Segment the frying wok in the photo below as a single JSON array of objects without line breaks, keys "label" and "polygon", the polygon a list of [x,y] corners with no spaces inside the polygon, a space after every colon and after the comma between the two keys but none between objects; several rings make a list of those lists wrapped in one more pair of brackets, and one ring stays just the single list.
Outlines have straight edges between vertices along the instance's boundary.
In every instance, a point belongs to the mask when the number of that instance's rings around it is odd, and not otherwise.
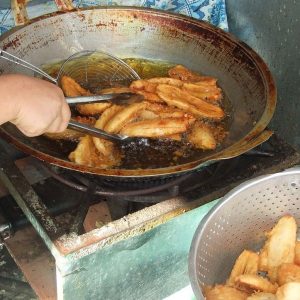
[{"label": "frying wok", "polygon": [[[218,78],[218,83],[229,99],[233,108],[229,134],[223,143],[223,147],[215,152],[200,156],[180,165],[148,169],[121,168],[107,169],[78,165],[68,160],[66,152],[62,152],[60,147],[43,137],[27,138],[9,122],[1,126],[1,136],[23,151],[49,163],[62,167],[82,172],[111,177],[124,177],[128,178],[149,177],[177,174],[206,166],[218,160],[234,157],[246,152],[268,139],[272,133],[264,130],[274,114],[276,102],[276,90],[273,78],[266,64],[252,49],[229,34],[204,22],[198,21],[188,17],[155,10],[130,7],[102,7],[85,9],[62,13],[56,13],[33,20],[25,26],[13,29],[1,37],[0,42],[1,48],[26,60],[38,66],[53,61],[58,61],[66,58],[75,52],[87,49],[101,49],[123,58],[129,57],[149,59],[157,59],[183,65],[195,71]],[[28,71],[5,62],[1,63],[0,72],[5,73],[17,72],[33,75]]]}]

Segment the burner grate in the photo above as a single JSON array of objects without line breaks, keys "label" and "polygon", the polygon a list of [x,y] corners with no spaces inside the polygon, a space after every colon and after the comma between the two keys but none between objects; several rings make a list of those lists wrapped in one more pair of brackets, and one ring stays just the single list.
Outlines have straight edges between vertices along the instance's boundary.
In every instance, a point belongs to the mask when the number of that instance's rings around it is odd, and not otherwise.
[{"label": "burner grate", "polygon": [[[181,199],[184,203],[192,202],[200,205],[223,196],[228,191],[243,181],[262,174],[278,172],[300,162],[300,154],[278,137],[274,135],[269,141],[252,151],[236,158],[222,161],[195,172],[174,177],[167,177],[160,180],[128,181],[117,182],[89,175],[85,175],[61,169],[47,167],[39,162],[47,176],[44,182],[38,182],[31,186],[12,160],[6,155],[4,150],[0,149],[0,179],[9,190],[13,197],[0,202],[0,208],[9,212],[22,209],[38,229],[42,226],[42,230],[52,239],[74,231],[79,236],[82,232],[82,224],[89,206],[102,201],[106,201],[112,220],[117,220],[141,209],[162,201],[172,199]],[[63,213],[71,214],[70,221],[64,227],[57,223],[56,216]],[[18,217],[22,216],[25,221],[15,220],[10,221],[18,227],[27,223],[24,215],[19,213]],[[13,208],[8,208],[10,201]],[[18,204],[17,208],[14,199]]]}]

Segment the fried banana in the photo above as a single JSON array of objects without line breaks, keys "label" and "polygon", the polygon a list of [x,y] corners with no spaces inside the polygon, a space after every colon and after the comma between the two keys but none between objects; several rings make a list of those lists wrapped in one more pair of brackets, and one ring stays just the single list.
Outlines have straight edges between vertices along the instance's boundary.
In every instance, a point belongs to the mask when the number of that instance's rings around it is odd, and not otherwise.
[{"label": "fried banana", "polygon": [[133,91],[128,87],[113,87],[111,88],[106,88],[101,90],[100,93],[101,94],[105,94],[122,93],[128,93]]},{"label": "fried banana", "polygon": [[208,300],[246,300],[248,296],[248,294],[242,291],[237,290],[236,288],[222,285],[218,285],[213,288],[208,290],[205,294],[205,299]]},{"label": "fried banana", "polygon": [[162,119],[158,118],[158,119],[147,120],[130,123],[123,127],[123,128],[119,133],[133,137],[145,137],[162,138],[166,136],[185,132],[190,124],[186,118],[168,118]]},{"label": "fried banana", "polygon": [[300,241],[296,241],[295,250],[295,258],[294,260],[295,264],[300,265]]},{"label": "fried banana", "polygon": [[139,80],[133,81],[130,86],[130,89],[134,91],[145,91],[151,93],[155,93],[156,91],[157,84],[149,81],[150,80],[145,80],[141,79]]},{"label": "fried banana", "polygon": [[278,272],[278,280],[277,278],[278,283],[280,286],[285,284],[289,282],[300,282],[300,266],[293,264],[283,264],[279,267]]},{"label": "fried banana", "polygon": [[123,106],[113,105],[112,106],[105,110],[103,113],[96,122],[95,125],[96,128],[104,130],[105,125],[118,113],[125,108]]},{"label": "fried banana", "polygon": [[291,216],[283,216],[273,228],[267,235],[268,238],[262,250],[259,265],[262,271],[267,271],[271,282],[277,282],[277,274],[279,266],[284,263],[294,263],[297,225],[295,219]]},{"label": "fried banana", "polygon": [[190,124],[191,124],[195,121],[195,117],[191,114],[189,114],[179,109],[170,107],[170,106],[163,105],[156,103],[150,103],[147,105],[147,109],[144,111],[148,111],[152,112],[158,117],[163,119],[164,118],[184,118],[182,117],[189,118],[190,120]]},{"label": "fried banana", "polygon": [[134,103],[126,107],[114,115],[106,124],[104,128],[105,131],[112,133],[118,133],[122,128],[124,126],[131,121],[136,117],[139,111],[143,110],[147,107],[147,103],[145,102],[142,102],[138,103]]},{"label": "fried banana", "polygon": [[157,78],[152,78],[147,80],[148,82],[158,84],[166,84],[178,87],[182,87],[184,84],[184,82],[178,79],[167,77],[155,77]]},{"label": "fried banana", "polygon": [[219,107],[206,102],[198,98],[193,96],[186,92],[174,86],[163,84],[159,84],[157,88],[157,93],[159,97],[165,101],[168,105],[175,106],[179,108],[195,114],[196,115],[205,118],[213,119],[218,120],[222,119],[224,116],[224,111]]},{"label": "fried banana", "polygon": [[193,72],[182,65],[176,65],[176,66],[172,68],[168,71],[168,75],[172,78],[178,79],[183,81],[187,81],[194,82],[201,81],[201,75],[200,75],[197,73]]},{"label": "fried banana", "polygon": [[203,86],[191,83],[185,83],[183,86],[182,90],[187,92],[191,95],[193,96],[209,102],[217,102],[221,100],[222,99],[222,95],[221,91],[222,90],[217,87],[211,86]]},{"label": "fried banana", "polygon": [[69,158],[72,162],[74,162],[78,164],[87,166],[94,167],[106,168],[118,165],[121,160],[121,158],[118,152],[112,152],[109,157],[105,156],[98,152],[92,140],[91,136],[84,136],[80,141],[74,151],[70,153]]},{"label": "fried banana", "polygon": [[134,91],[138,94],[142,95],[144,98],[146,100],[151,102],[162,103],[164,102],[156,93],[144,91],[145,90],[141,90],[137,91]]},{"label": "fried banana", "polygon": [[193,82],[194,84],[208,86],[206,85],[210,85],[215,86],[217,82],[217,79],[213,77],[207,76],[200,76],[199,79],[199,81]]},{"label": "fried banana", "polygon": [[216,148],[217,144],[212,132],[209,126],[199,121],[198,121],[193,124],[193,125],[187,135],[187,140],[195,147],[199,149],[208,150],[213,150]]},{"label": "fried banana", "polygon": [[236,278],[241,275],[246,274],[256,274],[258,270],[258,260],[259,258],[257,253],[251,251],[245,250],[244,250],[237,259],[232,270],[229,278],[227,282],[228,285],[234,285]]},{"label": "fried banana", "polygon": [[259,293],[255,293],[248,297],[247,300],[277,300],[276,296],[274,294],[270,293],[258,292]]},{"label": "fried banana", "polygon": [[77,105],[76,108],[79,113],[83,115],[90,116],[101,114],[103,112],[112,105],[110,104],[112,103],[105,102],[101,103],[100,101],[99,103],[95,103],[81,104]]},{"label": "fried banana", "polygon": [[259,261],[258,265],[259,271],[268,272],[268,252],[267,247],[266,247],[262,249],[259,254]]},{"label": "fried banana", "polygon": [[258,275],[252,274],[245,274],[238,276],[235,280],[235,286],[240,290],[242,290],[246,292],[251,293],[255,291],[258,291],[270,293],[275,293],[277,289],[277,284],[272,284],[269,280]]},{"label": "fried banana", "polygon": [[[106,157],[110,155],[111,152],[117,151],[115,147],[116,147],[112,142],[107,140],[103,138],[92,137],[92,139],[97,150]],[[112,106],[106,110],[104,112],[100,117],[95,124],[95,127],[103,130],[108,121],[116,114],[122,110],[124,108],[121,106],[114,105]]]},{"label": "fried banana", "polygon": [[[107,102],[102,102],[104,103],[98,102],[100,103],[92,103],[77,105],[76,108],[80,114],[87,115],[97,115],[102,113],[112,105],[111,103]],[[127,87],[114,87],[112,88],[108,88],[101,90],[100,94],[123,93],[131,92],[131,89]]]},{"label": "fried banana", "polygon": [[86,96],[91,95],[91,93],[87,90],[83,88],[72,78],[67,76],[63,76],[61,79],[61,86],[64,93],[67,97]]},{"label": "fried banana", "polygon": [[181,141],[182,139],[182,134],[173,134],[171,135],[164,136],[161,138],[166,139],[168,139],[176,141]]},{"label": "fried banana", "polygon": [[296,282],[290,282],[278,288],[276,295],[277,299],[278,300],[300,300],[300,283]]}]

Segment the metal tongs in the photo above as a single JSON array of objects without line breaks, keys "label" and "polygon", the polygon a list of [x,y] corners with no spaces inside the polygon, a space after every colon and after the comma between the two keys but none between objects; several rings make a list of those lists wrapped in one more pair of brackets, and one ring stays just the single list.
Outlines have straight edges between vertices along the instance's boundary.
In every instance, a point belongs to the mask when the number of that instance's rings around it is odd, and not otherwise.
[{"label": "metal tongs", "polygon": [[[41,75],[54,83],[58,85],[60,76],[64,75],[64,70],[67,66],[69,62],[80,57],[89,57],[98,54],[98,60],[102,61],[110,59],[114,62],[114,65],[119,72],[119,74],[125,75],[132,80],[140,78],[134,70],[124,62],[111,54],[101,51],[81,51],[69,57],[64,63],[60,69],[57,78],[54,78],[36,66],[14,55],[7,52],[0,48],[0,58],[21,66]],[[128,92],[126,93],[118,93],[88,96],[74,97],[67,97],[66,100],[69,105],[81,104],[85,104],[106,101],[120,105],[125,104],[129,104],[142,101],[145,98],[141,95]],[[102,130],[71,120],[69,120],[68,128],[90,135],[97,137],[105,138],[114,141],[127,141],[132,139],[127,136],[108,133]],[[108,69],[113,71],[112,72],[111,76],[116,77],[117,72],[113,69]],[[94,56],[94,63],[97,62]]]},{"label": "metal tongs", "polygon": [[[90,96],[70,97],[66,97],[66,102],[70,105],[84,104],[102,102],[110,102],[114,104],[121,105],[130,104],[140,102],[145,98],[141,95],[129,92],[125,93],[120,93],[97,95]],[[77,122],[71,119],[68,124],[68,128],[90,135],[101,138],[105,138],[112,141],[118,141],[120,142],[131,139],[131,137],[124,135],[115,134],[107,133],[106,131]]]}]

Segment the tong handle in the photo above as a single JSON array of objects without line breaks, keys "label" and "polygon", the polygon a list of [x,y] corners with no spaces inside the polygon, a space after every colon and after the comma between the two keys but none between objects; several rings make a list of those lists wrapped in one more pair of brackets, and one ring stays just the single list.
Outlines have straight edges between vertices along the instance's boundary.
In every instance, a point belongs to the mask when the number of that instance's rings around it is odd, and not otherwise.
[{"label": "tong handle", "polygon": [[123,93],[114,93],[97,95],[87,96],[65,97],[66,101],[69,105],[82,104],[92,103],[97,102],[108,101],[114,104],[129,104],[137,102],[141,102],[145,98],[143,96],[130,92],[127,92]]},{"label": "tong handle", "polygon": [[72,129],[89,135],[100,138],[104,138],[113,141],[122,141],[125,139],[127,139],[127,136],[124,136],[116,134],[112,134],[108,133],[103,130],[93,127],[71,120],[70,119],[68,126],[69,129]]},{"label": "tong handle", "polygon": [[37,73],[45,77],[54,83],[57,84],[57,83],[56,79],[55,79],[45,72],[39,68],[20,58],[7,52],[2,49],[0,49],[0,58],[9,61],[13,63],[21,66]]}]

